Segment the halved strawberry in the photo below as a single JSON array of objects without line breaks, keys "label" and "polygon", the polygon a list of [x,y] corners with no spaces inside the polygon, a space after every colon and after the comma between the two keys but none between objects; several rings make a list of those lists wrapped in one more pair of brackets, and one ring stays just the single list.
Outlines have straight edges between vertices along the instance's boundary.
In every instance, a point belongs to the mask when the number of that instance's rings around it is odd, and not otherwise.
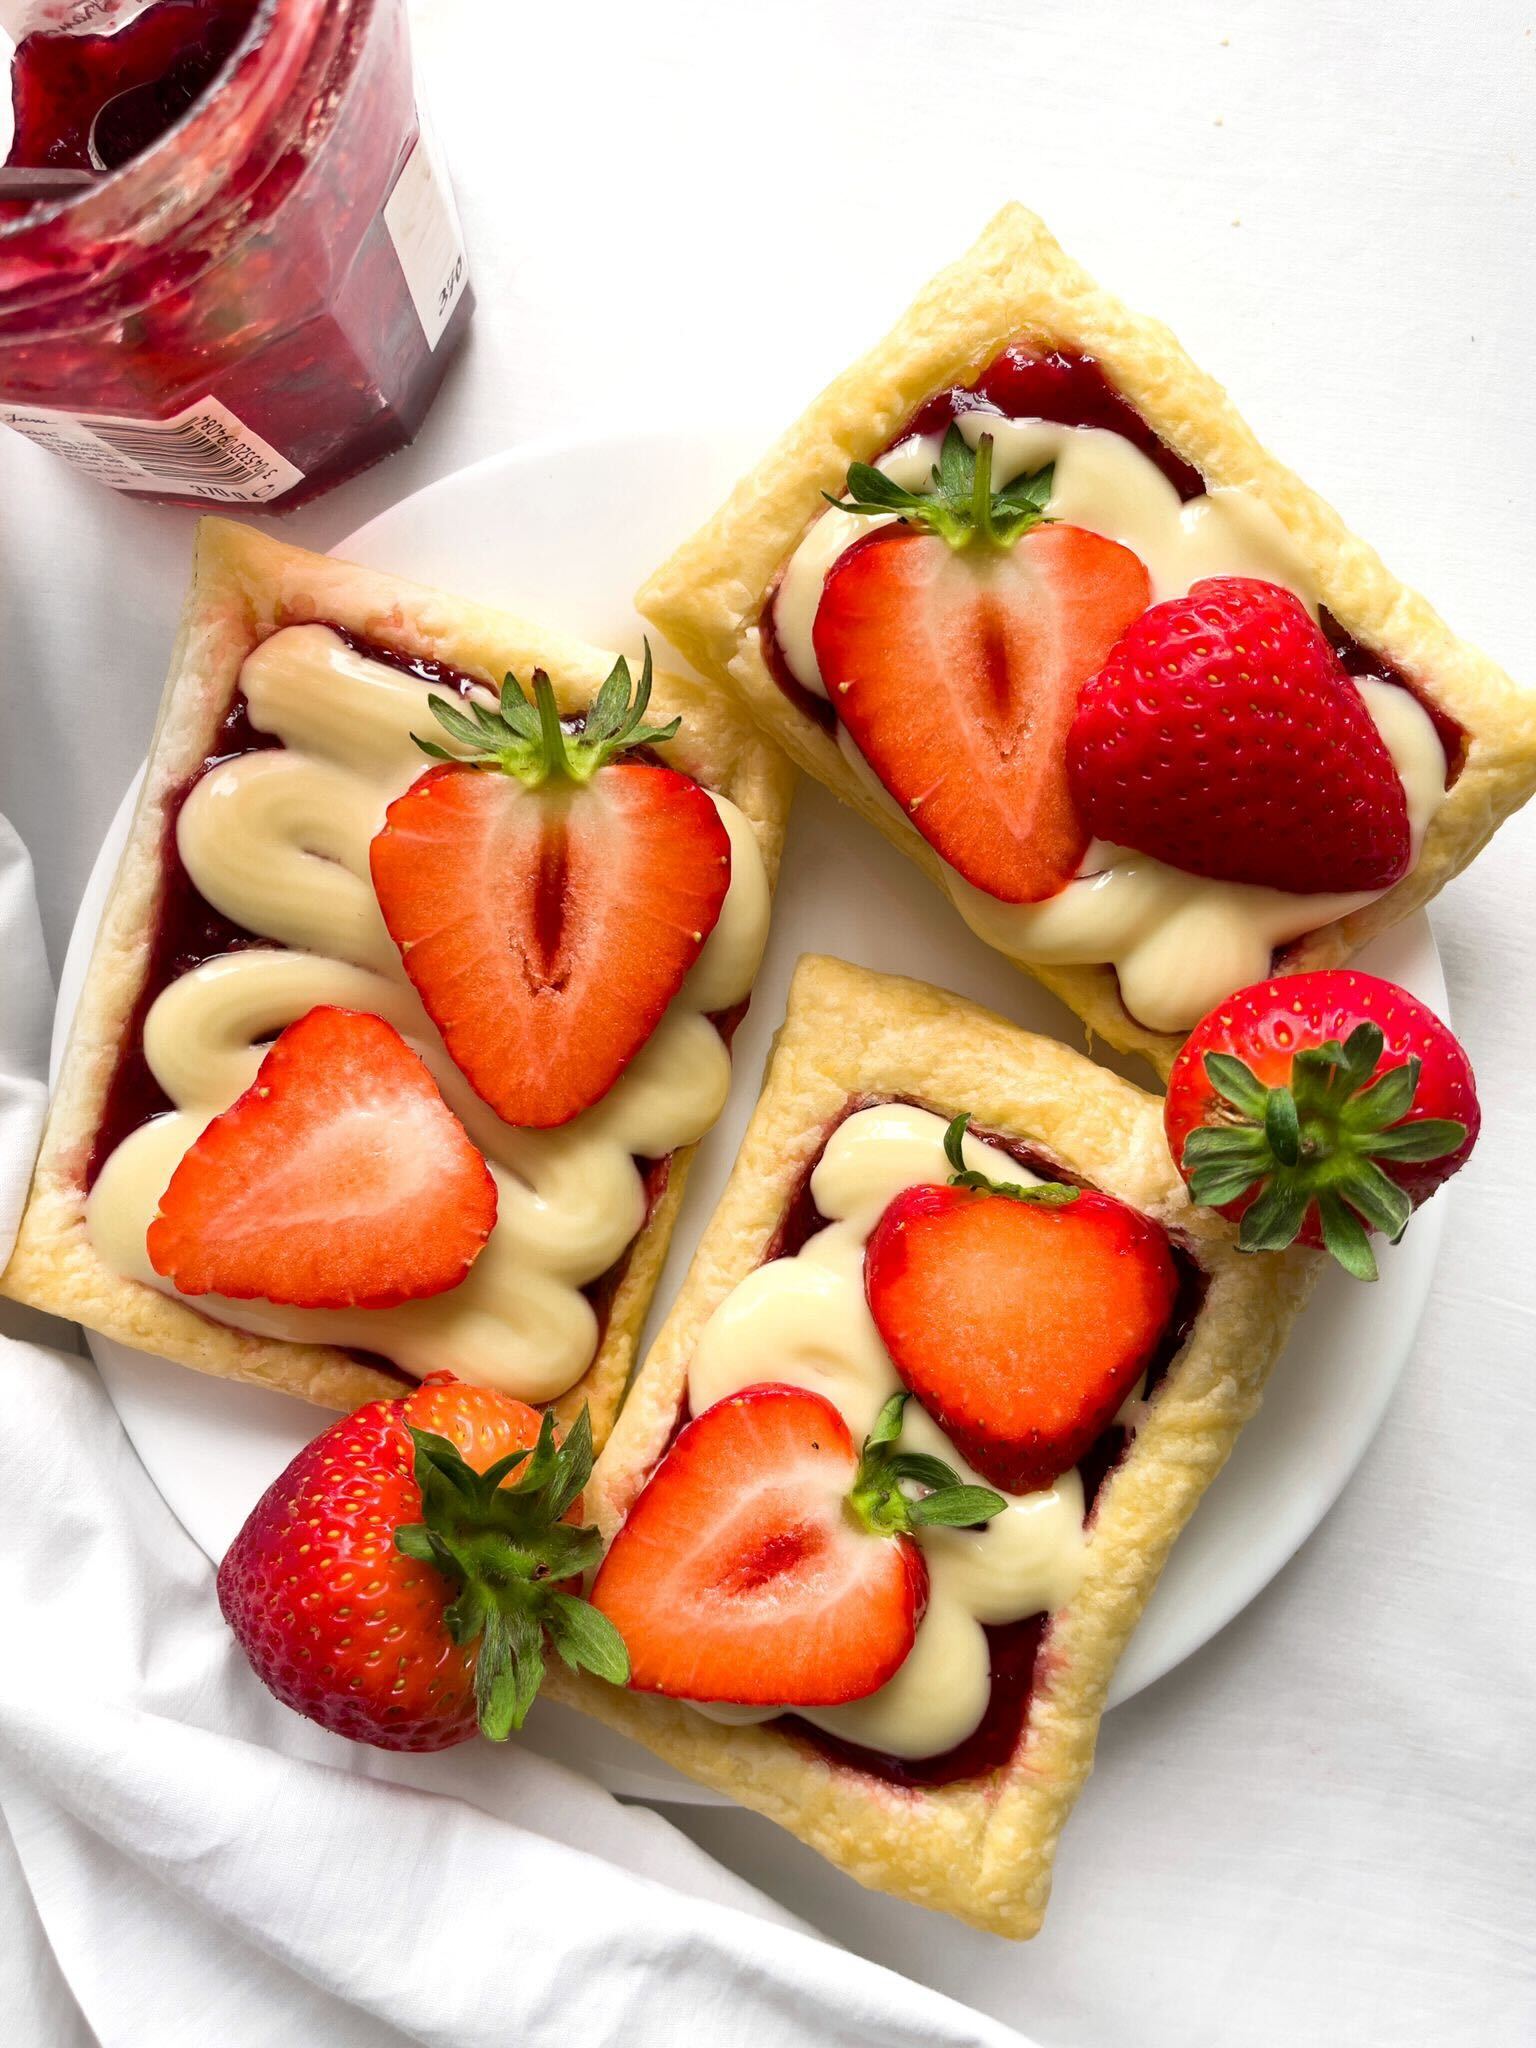
[{"label": "halved strawberry", "polygon": [[1068,768],[1078,809],[1095,836],[1204,877],[1303,893],[1383,890],[1402,876],[1412,857],[1406,794],[1391,754],[1357,687],[1324,634],[1290,590],[1260,579],[1232,576],[1201,580],[1184,597],[1156,605],[1130,626],[1081,695],[1068,746]]},{"label": "halved strawberry", "polygon": [[405,967],[450,1054],[478,1094],[510,1125],[547,1128],[567,1122],[602,1097],[652,1033],[717,921],[730,879],[729,836],[708,793],[687,776],[652,762],[620,759],[624,751],[673,737],[679,721],[659,729],[642,723],[652,683],[649,649],[633,703],[628,666],[620,659],[577,733],[563,729],[547,675],[536,670],[532,705],[508,675],[497,712],[428,700],[442,727],[477,757],[465,761],[428,741],[417,742],[444,765],[426,773],[392,805],[369,853],[374,890]]},{"label": "halved strawberry", "polygon": [[1017,1187],[993,1184],[964,1168],[960,1150],[967,1118],[952,1123],[945,1145],[956,1172],[947,1185],[925,1184],[907,1190],[888,1206],[867,1243],[865,1266],[866,1297],[882,1339],[902,1380],[979,1473],[1012,1494],[1039,1490],[1078,1462],[1109,1423],[1146,1368],[1167,1326],[1177,1291],[1177,1276],[1164,1234],[1144,1216],[1103,1194],[1051,1185]]},{"label": "halved strawberry", "polygon": [[1131,550],[1079,527],[1045,522],[1050,469],[991,491],[991,436],[983,435],[974,455],[954,426],[946,436],[932,494],[910,493],[867,465],[852,466],[844,509],[901,516],[841,554],[826,580],[812,632],[830,701],[872,769],[934,850],[975,886],[1004,901],[1037,901],[1057,893],[1076,873],[1089,840],[1067,780],[1065,749],[1080,690],[1152,597],[1146,570]]},{"label": "halved strawberry", "polygon": [[[896,1452],[903,1395],[888,1403],[861,1456],[839,1411],[821,1395],[791,1386],[759,1385],[717,1403],[683,1429],[616,1535],[591,1590],[591,1602],[617,1626],[629,1652],[632,1687],[679,1698],[751,1705],[830,1705],[868,1696],[889,1680],[910,1652],[927,1597],[927,1572],[910,1532],[927,1522],[968,1526],[1002,1510],[1003,1501],[983,1488],[962,1487],[940,1460]],[[912,1480],[937,1490],[909,1500],[901,1484]]]},{"label": "halved strawberry", "polygon": [[489,1235],[497,1214],[496,1183],[419,1057],[390,1025],[375,1016],[320,1005],[283,1031],[264,1058],[254,1083],[229,1109],[213,1119],[180,1160],[147,1231],[151,1265],[186,1295],[214,1294],[314,1308],[382,1308],[443,1292],[461,1283]]},{"label": "halved strawberry", "polygon": [[1400,1239],[1412,1212],[1465,1163],[1480,1130],[1480,1110],[1470,1060],[1452,1032],[1426,1005],[1397,985],[1352,968],[1285,976],[1239,990],[1195,1026],[1170,1071],[1165,1108],[1167,1142],[1195,1200],[1241,1222],[1240,1248],[1251,1251],[1280,1250],[1294,1241],[1325,1248],[1352,1276],[1369,1281],[1378,1275],[1369,1233]]}]

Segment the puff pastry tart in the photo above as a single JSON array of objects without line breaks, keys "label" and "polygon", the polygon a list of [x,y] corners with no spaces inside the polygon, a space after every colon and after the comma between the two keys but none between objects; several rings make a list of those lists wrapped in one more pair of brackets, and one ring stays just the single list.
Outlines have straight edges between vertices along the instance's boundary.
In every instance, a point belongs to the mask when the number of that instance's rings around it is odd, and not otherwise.
[{"label": "puff pastry tart", "polygon": [[1040,1926],[1057,1835],[1088,1773],[1108,1681],[1176,1536],[1231,1448],[1314,1277],[1315,1253],[1244,1258],[1222,1219],[1191,1208],[1164,1145],[1159,1101],[1070,1051],[937,989],[813,957],[801,961],[764,1090],[732,1177],[681,1293],[631,1391],[585,1498],[609,1543],[590,1596],[624,1634],[632,1664],[629,1690],[555,1673],[553,1687],[689,1774],[778,1821],[860,1881],[1017,1938]]},{"label": "puff pastry tart", "polygon": [[567,1412],[588,1401],[599,1439],[617,1406],[696,1143],[725,1102],[731,1030],[747,1000],[764,941],[787,801],[787,767],[734,708],[695,682],[643,673],[573,639],[213,520],[201,526],[191,592],[133,827],[97,942],[4,1291],[122,1341],[202,1369],[347,1408],[441,1368]]},{"label": "puff pastry tart", "polygon": [[1432,896],[1536,786],[1536,700],[1450,631],[1314,493],[1264,451],[1224,394],[1160,325],[1130,312],[1069,260],[1036,217],[1015,204],[1001,212],[967,256],[933,281],[881,343],[830,385],[706,526],[645,585],[639,606],[705,674],[731,687],[797,762],[870,820],[941,885],[979,934],[1048,984],[1112,1045],[1146,1054],[1164,1072],[1184,1033],[1230,991],[1278,972],[1330,966]]}]

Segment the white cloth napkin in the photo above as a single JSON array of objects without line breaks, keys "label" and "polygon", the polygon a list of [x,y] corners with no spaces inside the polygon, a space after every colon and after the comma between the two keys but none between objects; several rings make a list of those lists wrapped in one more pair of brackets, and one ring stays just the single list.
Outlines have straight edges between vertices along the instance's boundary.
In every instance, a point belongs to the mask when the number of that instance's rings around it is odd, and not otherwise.
[{"label": "white cloth napkin", "polygon": [[[261,2048],[289,2040],[326,2048],[503,2048],[677,2048],[695,2041],[717,2047],[1027,2048],[1017,2033],[821,1940],[698,1849],[657,1813],[621,1803],[557,1765],[510,1745],[490,1772],[478,1743],[432,1758],[396,1759],[331,1738],[278,1706],[256,1682],[220,1621],[210,1565],[151,1485],[89,1362],[0,1335],[0,1503],[0,2013],[16,2048]],[[0,1255],[9,1243],[42,1112],[49,989],[25,849],[0,823]]]},{"label": "white cloth napkin", "polygon": [[13,828],[0,816],[0,998],[0,1251],[9,1249],[25,1197],[36,1142],[46,1104],[47,1055],[51,1002],[51,985],[34,896],[29,858]]}]

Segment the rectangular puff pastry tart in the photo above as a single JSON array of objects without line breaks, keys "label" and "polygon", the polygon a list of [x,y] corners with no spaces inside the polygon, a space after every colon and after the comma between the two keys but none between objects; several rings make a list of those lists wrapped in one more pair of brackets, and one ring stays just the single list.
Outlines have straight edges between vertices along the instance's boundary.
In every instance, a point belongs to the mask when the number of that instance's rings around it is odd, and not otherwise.
[{"label": "rectangular puff pastry tart", "polygon": [[764,943],[788,797],[788,767],[730,703],[692,680],[630,672],[610,654],[494,611],[210,520],[200,528],[194,577],[137,811],[93,955],[4,1291],[133,1346],[215,1373],[347,1408],[442,1368],[570,1414],[586,1400],[600,1441],[617,1407],[678,1206],[691,1150],[726,1100],[731,1030],[746,1004]]},{"label": "rectangular puff pastry tart", "polygon": [[1317,495],[1264,450],[1223,392],[1161,325],[1129,311],[1066,256],[1035,215],[1009,205],[962,260],[934,279],[885,338],[836,380],[639,594],[639,607],[704,674],[729,687],[797,762],[873,823],[941,886],[977,933],[1050,986],[1106,1041],[1167,1067],[1184,1034],[1225,995],[1277,972],[1333,966],[1435,894],[1536,787],[1536,699],[1450,630]]},{"label": "rectangular puff pastry tart", "polygon": [[1231,1449],[1315,1275],[1314,1253],[1245,1258],[1221,1218],[1191,1208],[1162,1138],[1161,1102],[1075,1053],[936,988],[811,956],[801,962],[761,1098],[724,1197],[598,1465],[586,1500],[609,1545],[589,1596],[622,1633],[631,1659],[629,1690],[555,1670],[549,1686],[698,1780],[771,1817],[863,1883],[1017,1938],[1040,1927],[1058,1833],[1088,1774],[1110,1677],[1177,1535]]}]

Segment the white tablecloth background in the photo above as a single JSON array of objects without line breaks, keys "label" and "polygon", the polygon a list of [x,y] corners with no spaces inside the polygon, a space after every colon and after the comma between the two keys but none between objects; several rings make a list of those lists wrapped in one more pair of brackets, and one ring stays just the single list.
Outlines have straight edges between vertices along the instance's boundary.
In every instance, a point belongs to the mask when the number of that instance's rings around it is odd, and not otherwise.
[{"label": "white tablecloth background", "polygon": [[[1130,302],[1158,311],[1231,387],[1257,427],[1468,634],[1536,683],[1533,564],[1536,35],[1516,0],[1315,0],[1308,7],[1113,0],[780,0],[772,7],[685,0],[543,8],[417,0],[418,50],[461,197],[481,312],[417,447],[289,522],[291,536],[322,548],[416,486],[516,440],[728,413],[787,418],[1007,196],[1023,197]],[[694,1840],[843,1943],[1053,2043],[1115,2048],[1427,2043],[1499,2048],[1536,2039],[1536,1717],[1533,1390],[1536,813],[1514,824],[1435,912],[1458,1019],[1481,1078],[1490,1123],[1453,1201],[1433,1303],[1398,1400],[1348,1494],[1295,1563],[1220,1639],[1105,1725],[1097,1775],[1066,1838],[1049,1929],[1022,1951],[861,1892],[765,1824],[737,1812],[673,1811]],[[0,445],[0,806],[32,849],[54,971],[98,840],[148,736],[186,569],[191,514],[135,507],[9,436]]]}]

